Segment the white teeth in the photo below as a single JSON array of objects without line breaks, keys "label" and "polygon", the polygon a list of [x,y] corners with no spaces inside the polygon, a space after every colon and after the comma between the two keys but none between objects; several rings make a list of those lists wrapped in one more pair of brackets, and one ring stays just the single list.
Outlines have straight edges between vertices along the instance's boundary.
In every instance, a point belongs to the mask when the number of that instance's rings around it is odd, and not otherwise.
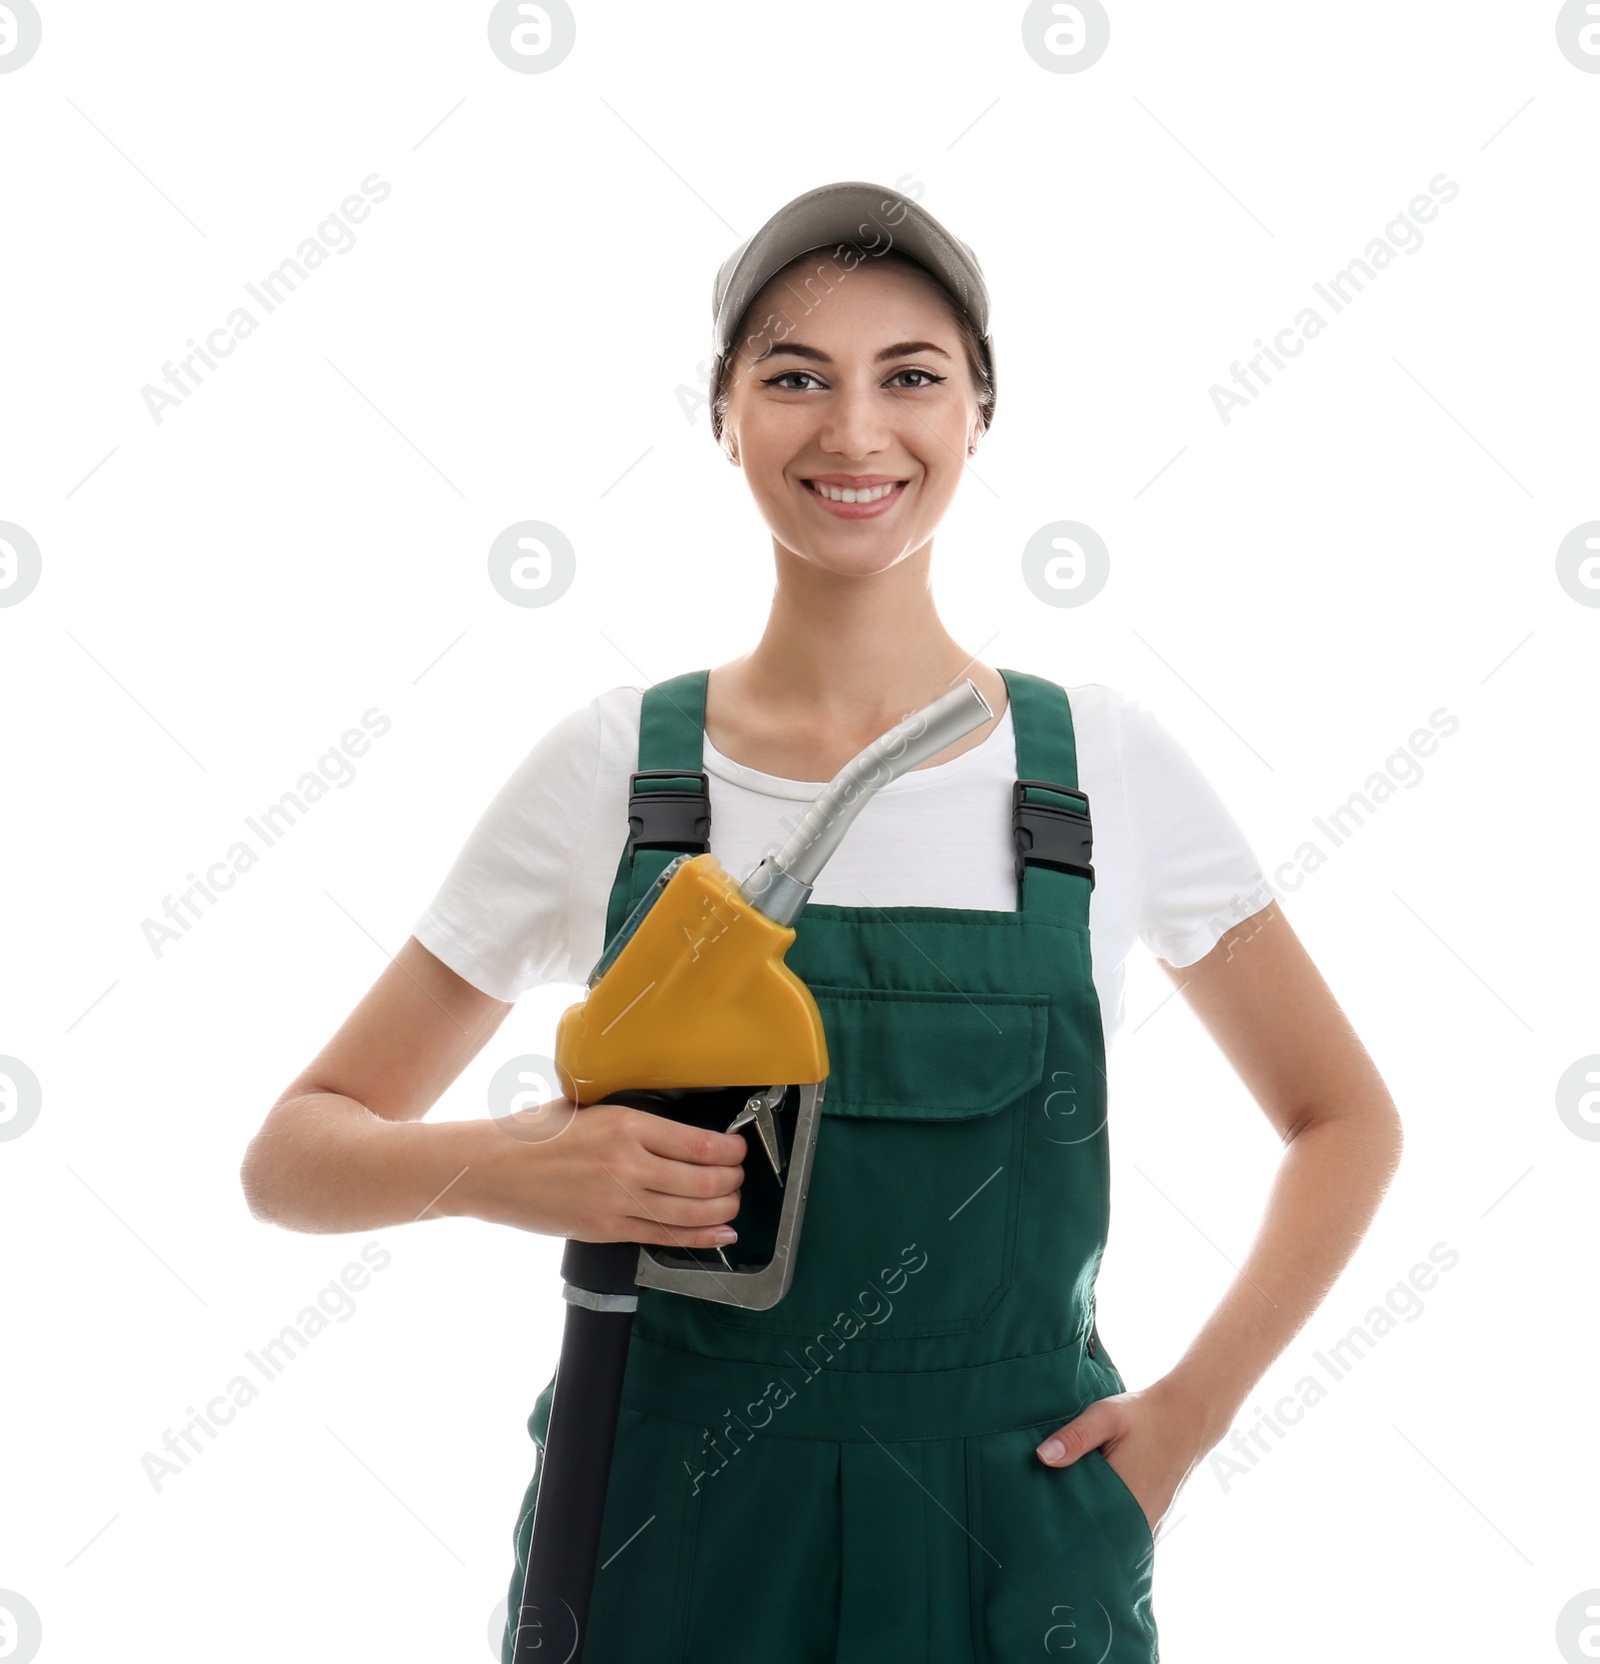
[{"label": "white teeth", "polygon": [[836,502],[849,503],[868,503],[876,501],[889,494],[897,488],[894,484],[865,489],[844,488],[811,482],[814,490]]}]

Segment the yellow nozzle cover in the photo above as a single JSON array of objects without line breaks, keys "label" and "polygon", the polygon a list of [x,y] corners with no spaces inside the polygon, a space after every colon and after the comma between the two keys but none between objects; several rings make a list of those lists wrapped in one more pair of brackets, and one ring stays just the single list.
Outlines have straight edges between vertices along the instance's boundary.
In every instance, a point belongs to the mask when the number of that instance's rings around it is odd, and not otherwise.
[{"label": "yellow nozzle cover", "polygon": [[578,1105],[596,1103],[612,1091],[819,1082],[827,1077],[829,1064],[821,1014],[808,988],[783,962],[796,931],[776,923],[748,903],[714,854],[695,855],[679,866],[599,981],[559,1018],[554,1058],[563,1093]]}]

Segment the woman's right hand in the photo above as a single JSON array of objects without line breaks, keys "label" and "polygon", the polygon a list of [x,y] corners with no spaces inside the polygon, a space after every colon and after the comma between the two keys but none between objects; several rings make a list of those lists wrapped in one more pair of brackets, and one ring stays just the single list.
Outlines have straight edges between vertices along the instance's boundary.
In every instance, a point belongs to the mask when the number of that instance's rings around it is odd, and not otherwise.
[{"label": "woman's right hand", "polygon": [[700,1249],[717,1245],[715,1230],[738,1214],[745,1136],[697,1128],[629,1106],[601,1103],[581,1110],[565,1097],[498,1119],[427,1121],[424,1117],[514,1008],[474,987],[411,936],[328,1044],[282,1093],[243,1156],[240,1179],[253,1216],[290,1229],[315,1232],[374,1230],[427,1218],[466,1216],[588,1242],[625,1241]]},{"label": "woman's right hand", "polygon": [[473,1133],[455,1211],[518,1228],[590,1242],[629,1242],[697,1249],[723,1245],[734,1239],[727,1224],[738,1214],[746,1143],[743,1135],[702,1129],[634,1107],[603,1102],[582,1108],[563,1097],[506,1117],[465,1124]]}]

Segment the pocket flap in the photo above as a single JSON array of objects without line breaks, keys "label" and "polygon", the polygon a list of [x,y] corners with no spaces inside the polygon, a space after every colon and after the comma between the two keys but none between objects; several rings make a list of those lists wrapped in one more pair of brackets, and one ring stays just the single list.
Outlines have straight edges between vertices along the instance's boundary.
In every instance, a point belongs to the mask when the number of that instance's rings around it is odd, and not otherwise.
[{"label": "pocket flap", "polygon": [[1043,1076],[1049,995],[969,995],[959,991],[905,991],[812,985],[811,989],[823,1018],[831,1068],[822,1102],[823,1113],[924,1120],[988,1116],[1031,1090]]}]

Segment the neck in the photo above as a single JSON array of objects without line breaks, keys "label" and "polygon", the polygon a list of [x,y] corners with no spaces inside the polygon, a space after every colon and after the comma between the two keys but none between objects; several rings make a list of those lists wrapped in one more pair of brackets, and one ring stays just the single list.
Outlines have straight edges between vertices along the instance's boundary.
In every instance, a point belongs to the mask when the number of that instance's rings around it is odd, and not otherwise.
[{"label": "neck", "polygon": [[767,709],[802,711],[814,722],[837,731],[882,732],[909,711],[927,703],[973,672],[972,655],[947,632],[934,606],[930,580],[931,542],[883,572],[858,577],[826,571],[774,542],[776,584],[766,628],[756,647],[738,662],[741,691]]}]

